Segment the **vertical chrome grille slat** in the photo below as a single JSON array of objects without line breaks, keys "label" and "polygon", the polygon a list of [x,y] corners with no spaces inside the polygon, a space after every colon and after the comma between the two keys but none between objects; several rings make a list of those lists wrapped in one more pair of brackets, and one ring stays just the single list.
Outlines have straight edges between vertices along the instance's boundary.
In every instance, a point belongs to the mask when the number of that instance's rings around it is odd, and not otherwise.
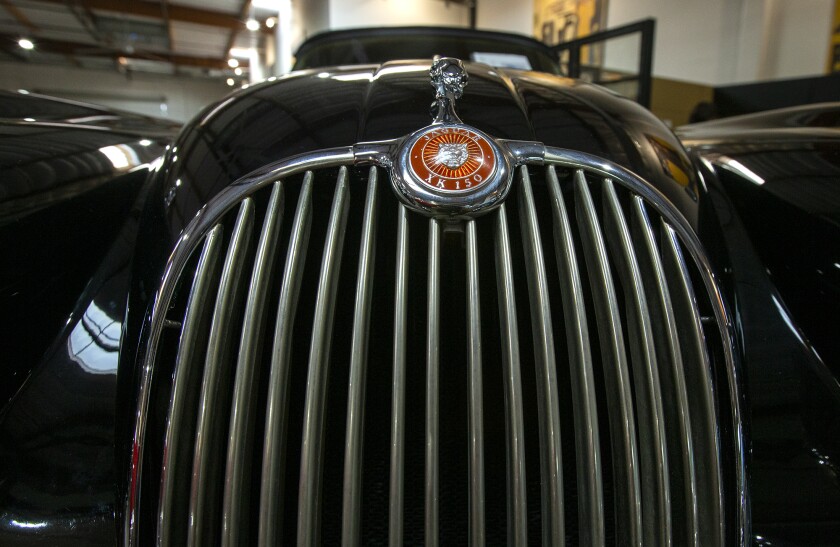
[{"label": "vertical chrome grille slat", "polygon": [[495,228],[495,256],[498,291],[500,326],[504,374],[507,463],[507,542],[509,546],[524,547],[527,543],[527,511],[524,424],[519,345],[513,273],[512,258],[505,205],[501,205],[496,215]]},{"label": "vertical chrome grille slat", "polygon": [[209,320],[212,301],[212,286],[211,281],[219,259],[223,227],[217,224],[206,236],[190,292],[181,336],[178,348],[166,428],[159,509],[157,544],[165,546],[183,542],[182,532],[186,532],[187,520],[187,505],[181,506],[175,484],[188,477],[189,463],[189,437],[183,433],[191,430],[195,414],[194,399],[200,364],[203,357],[202,348],[208,333],[202,325]]},{"label": "vertical chrome grille slat", "polygon": [[268,547],[280,544],[282,536],[282,516],[285,491],[284,487],[288,421],[289,378],[291,365],[292,333],[308,246],[312,219],[312,196],[313,174],[310,170],[305,174],[298,201],[288,247],[281,285],[274,335],[269,380],[263,454],[259,525],[259,546]]},{"label": "vertical chrome grille slat", "polygon": [[604,516],[601,463],[595,389],[586,311],[571,228],[564,200],[554,166],[549,166],[547,172],[549,197],[552,203],[553,228],[567,341],[572,383],[572,395],[574,411],[579,510],[579,536],[581,545],[604,545]]},{"label": "vertical chrome grille slat", "polygon": [[436,547],[438,543],[438,529],[439,423],[439,345],[440,267],[441,228],[440,221],[431,218],[429,222],[427,309],[426,384],[425,482],[425,546]]},{"label": "vertical chrome grille slat", "polygon": [[701,532],[701,545],[719,546],[724,544],[724,530],[721,520],[723,501],[719,440],[711,374],[711,364],[705,346],[700,314],[688,270],[674,229],[662,220],[660,224],[661,243],[664,269],[671,293],[671,300],[679,328],[680,346],[683,350],[683,360],[687,385],[690,389],[689,404],[696,459],[696,477],[698,489],[698,528]]},{"label": "vertical chrome grille slat", "polygon": [[344,470],[342,544],[347,547],[359,544],[360,524],[361,517],[363,433],[366,371],[367,365],[367,349],[372,298],[375,250],[377,191],[377,168],[370,168],[362,231],[362,241],[360,246],[357,285],[353,326],[348,393],[346,435],[346,448]]},{"label": "vertical chrome grille slat", "polygon": [[339,173],[332,205],[322,260],[314,318],[308,369],[302,445],[297,532],[297,541],[299,546],[317,545],[320,540],[320,518],[321,482],[323,467],[323,443],[326,407],[326,387],[328,376],[334,311],[345,229],[349,206],[349,188],[347,168],[342,166]]},{"label": "vertical chrome grille slat", "polygon": [[223,507],[223,525],[222,546],[233,546],[248,542],[250,527],[247,522],[249,516],[251,457],[254,445],[255,406],[260,368],[258,364],[263,341],[266,302],[283,212],[283,186],[281,182],[274,182],[258,243],[246,304],[234,383],[234,393],[231,413]]},{"label": "vertical chrome grille slat", "polygon": [[407,340],[408,256],[409,235],[408,224],[408,211],[404,205],[398,205],[397,235],[394,325],[392,408],[389,501],[389,546],[398,547],[403,545],[404,477],[405,441],[405,407]]},{"label": "vertical chrome grille slat", "polygon": [[563,546],[565,541],[563,506],[562,466],[559,408],[559,398],[556,375],[555,353],[545,264],[531,184],[527,168],[523,166],[520,171],[519,211],[530,299],[530,305],[537,384],[541,467],[542,541],[544,545]]},{"label": "vertical chrome grille slat", "polygon": [[216,486],[223,481],[223,472],[218,452],[224,452],[226,446],[227,420],[224,414],[228,409],[227,381],[234,369],[234,357],[230,332],[236,309],[244,288],[243,268],[253,230],[254,218],[254,204],[252,199],[246,199],[241,203],[234,226],[224,263],[213,314],[199,402],[191,488],[187,545],[191,547],[202,546],[217,540],[220,529],[217,522],[219,493]]},{"label": "vertical chrome grille slat", "polygon": [[637,414],[639,418],[640,470],[642,501],[643,534],[645,545],[670,545],[672,533],[668,463],[665,439],[663,406],[652,329],[640,271],[624,214],[611,180],[603,179],[603,197],[605,212],[605,222],[611,251],[619,268],[619,275],[625,294],[632,371],[636,393]]},{"label": "vertical chrome grille slat", "polygon": [[470,543],[474,546],[483,546],[485,541],[485,525],[484,502],[485,493],[484,478],[484,436],[483,411],[481,326],[477,239],[475,221],[471,220],[465,223],[466,240],[467,284],[467,299],[469,391],[470,497],[469,498],[470,524]]},{"label": "vertical chrome grille slat", "polygon": [[608,394],[607,401],[612,446],[613,470],[616,510],[616,529],[625,534],[624,545],[642,547],[641,495],[639,486],[638,451],[631,385],[625,348],[624,334],[608,256],[597,213],[583,171],[577,170],[574,177],[576,211],[589,278],[599,336],[605,386]]},{"label": "vertical chrome grille slat", "polygon": [[[631,201],[632,234],[639,252],[638,259],[646,289],[645,293],[648,299],[648,307],[652,320],[661,327],[654,332],[654,340],[661,365],[660,370],[661,391],[672,396],[664,398],[666,417],[666,433],[670,427],[675,434],[669,435],[669,467],[673,476],[677,468],[681,470],[684,507],[680,520],[685,529],[686,537],[674,540],[687,545],[698,545],[700,533],[697,527],[697,500],[693,444],[681,350],[671,300],[651,225],[641,198],[634,196]],[[676,494],[672,494],[672,502]]]}]

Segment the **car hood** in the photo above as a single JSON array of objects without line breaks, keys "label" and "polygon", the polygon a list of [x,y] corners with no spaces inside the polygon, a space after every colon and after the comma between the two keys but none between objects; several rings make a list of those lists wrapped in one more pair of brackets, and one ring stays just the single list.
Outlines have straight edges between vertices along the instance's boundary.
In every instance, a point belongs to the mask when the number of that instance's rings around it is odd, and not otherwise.
[{"label": "car hood", "polygon": [[[175,235],[207,200],[232,182],[253,170],[280,159],[305,152],[363,142],[399,138],[431,123],[430,106],[435,94],[429,79],[430,61],[400,61],[377,65],[332,68],[297,72],[240,90],[219,103],[210,106],[186,127],[170,154],[162,175],[163,193]],[[462,120],[496,138],[541,141],[547,145],[584,151],[609,159],[652,181],[692,221],[697,187],[687,156],[675,135],[654,116],[630,100],[599,87],[542,73],[498,69],[479,63],[465,63],[471,80],[456,107]]]}]

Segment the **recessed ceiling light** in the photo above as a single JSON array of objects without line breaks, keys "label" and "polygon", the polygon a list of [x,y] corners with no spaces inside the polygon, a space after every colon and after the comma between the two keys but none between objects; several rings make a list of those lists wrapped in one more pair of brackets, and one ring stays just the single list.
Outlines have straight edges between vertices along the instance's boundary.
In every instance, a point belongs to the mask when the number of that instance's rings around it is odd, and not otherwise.
[{"label": "recessed ceiling light", "polygon": [[250,58],[251,54],[255,50],[252,48],[234,47],[230,49],[229,54],[231,57],[242,58]]},{"label": "recessed ceiling light", "polygon": [[242,68],[238,67],[234,70],[235,75],[237,76],[241,76],[243,73],[243,72]]},{"label": "recessed ceiling light", "polygon": [[255,31],[259,30],[260,26],[260,23],[255,19],[251,18],[247,20],[246,24],[246,28],[250,31]]},{"label": "recessed ceiling light", "polygon": [[235,68],[239,66],[239,62],[238,60],[234,58],[230,58],[228,61],[228,66],[232,68]]},{"label": "recessed ceiling light", "polygon": [[31,50],[35,48],[34,43],[30,40],[25,38],[21,38],[18,42],[19,46],[24,49],[29,50]]},{"label": "recessed ceiling light", "polygon": [[234,86],[235,82],[236,81],[232,78],[228,78],[226,81],[227,85],[230,86]]},{"label": "recessed ceiling light", "polygon": [[276,23],[277,19],[273,17],[269,17],[265,22],[266,27],[270,29],[274,27]]}]

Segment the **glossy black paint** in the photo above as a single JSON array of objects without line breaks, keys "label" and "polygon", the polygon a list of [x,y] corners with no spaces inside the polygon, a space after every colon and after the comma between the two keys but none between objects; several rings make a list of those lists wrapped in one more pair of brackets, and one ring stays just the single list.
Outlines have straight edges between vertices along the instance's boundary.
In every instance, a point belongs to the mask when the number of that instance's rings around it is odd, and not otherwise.
[{"label": "glossy black paint", "polygon": [[132,134],[144,138],[161,138],[169,141],[180,128],[181,124],[166,120],[111,109],[81,102],[41,95],[22,90],[15,92],[0,90],[0,120],[13,121],[68,124],[101,131],[106,129],[116,131],[123,134]]},{"label": "glossy black paint", "polygon": [[464,60],[475,60],[474,53],[497,53],[525,57],[532,70],[554,74],[561,74],[556,53],[549,47],[531,37],[500,32],[473,30],[466,34],[462,28],[430,27],[375,27],[323,32],[307,39],[295,53],[295,70],[351,65],[380,64],[392,60],[416,58],[452,57]]},{"label": "glossy black paint", "polygon": [[[357,68],[303,71],[240,91],[210,107],[185,128],[158,171],[120,172],[100,149],[118,145],[137,153],[139,166],[163,151],[158,142],[142,145],[135,124],[91,127],[66,113],[44,122],[0,121],[7,148],[0,148],[4,193],[7,179],[23,181],[8,195],[32,207],[10,208],[0,219],[0,250],[5,264],[16,265],[0,285],[3,347],[26,353],[3,363],[2,375],[17,369],[7,389],[16,395],[0,414],[0,545],[83,545],[116,543],[125,491],[142,335],[148,310],[173,243],[196,212],[226,185],[264,164],[302,152],[365,141],[397,138],[428,124],[433,91],[428,81],[428,60]],[[837,148],[826,129],[794,127],[779,132],[762,127],[760,136],[740,127],[690,134],[696,155],[722,153],[738,158],[768,182],[760,187],[697,161],[704,174],[704,187],[676,137],[653,116],[626,99],[597,87],[544,74],[497,70],[468,63],[471,80],[458,111],[464,121],[498,138],[534,140],[604,156],[650,180],[681,209],[709,246],[736,317],[750,406],[751,499],[757,543],[779,545],[837,544],[840,501],[837,472],[840,405],[831,333],[837,278],[827,274],[835,239],[809,247],[817,237],[837,237],[837,209],[825,211],[826,204],[837,203]],[[727,146],[737,133],[737,140],[774,141],[766,148]],[[803,204],[802,188],[814,185],[824,192]],[[774,135],[794,132],[799,140],[774,140]],[[28,143],[29,155],[19,157],[19,142]],[[794,265],[785,252],[798,253]]]},{"label": "glossy black paint", "polygon": [[[430,61],[406,61],[361,67],[304,71],[238,91],[219,104],[211,105],[188,125],[169,151],[163,166],[155,178],[142,220],[132,281],[121,364],[118,404],[119,476],[128,477],[136,389],[143,348],[138,345],[167,257],[184,227],[215,194],[237,179],[270,162],[308,151],[402,137],[430,123],[430,106],[435,94],[428,76]],[[615,161],[648,179],[677,204],[689,219],[697,219],[698,180],[678,140],[660,121],[632,101],[595,86],[536,72],[505,71],[467,62],[470,81],[464,96],[458,101],[458,113],[465,122],[497,138],[541,141],[550,145],[585,151]],[[119,485],[125,497],[126,480]]]},{"label": "glossy black paint", "polygon": [[737,323],[749,405],[750,482],[754,536],[760,545],[837,545],[840,541],[840,364],[840,198],[840,134],[823,128],[835,122],[837,105],[826,108],[813,107],[774,112],[763,121],[758,115],[739,120],[687,127],[683,134],[704,170],[710,199],[702,201],[708,222],[702,223],[700,233],[709,249],[714,251]]},{"label": "glossy black paint", "polygon": [[[111,545],[115,543],[116,462],[114,432],[117,372],[130,264],[133,258],[138,211],[131,212],[150,174],[149,163],[159,157],[172,133],[172,123],[153,124],[150,118],[126,116],[95,107],[22,94],[3,93],[0,99],[0,243],[0,349],[0,545]],[[28,119],[11,119],[25,112]],[[153,128],[147,135],[140,129]]]},{"label": "glossy black paint", "polygon": [[[56,281],[33,278],[30,293],[13,292],[21,297],[20,313],[5,316],[38,315],[43,328],[12,329],[10,333],[43,333],[26,345],[32,352],[15,367],[20,378],[33,371],[4,413],[2,438],[5,478],[1,495],[3,542],[57,541],[60,536],[66,546],[85,539],[108,543],[124,492],[134,408],[139,343],[148,307],[175,239],[199,208],[232,181],[269,162],[301,152],[365,141],[397,138],[428,124],[433,91],[428,81],[428,61],[385,64],[358,69],[303,72],[240,91],[218,105],[212,105],[185,129],[148,187],[135,247],[131,235],[110,244],[142,183],[146,173],[118,174],[100,150],[108,146],[127,146],[147,162],[139,139],[126,139],[126,133],[79,126],[79,112],[56,112],[50,122],[8,122],[10,140],[30,142],[34,155],[46,135],[54,135],[56,144],[39,148],[44,158],[3,161],[11,173],[23,171],[24,189],[45,185],[47,190],[33,194],[33,213],[10,224],[8,241],[31,240],[24,249],[8,244],[6,255],[44,275],[60,276]],[[592,86],[537,73],[505,72],[476,64],[468,65],[472,82],[458,109],[464,120],[497,137],[533,140],[582,150],[610,158],[652,180],[693,218],[697,185],[676,138],[651,115],[628,100]],[[90,341],[84,352],[99,348],[104,375],[86,371],[73,342],[84,329]],[[71,173],[59,161],[88,166],[88,171],[64,179],[44,177],[38,169],[44,163],[57,173]],[[125,317],[116,383],[112,375],[116,353],[109,339],[119,318]],[[73,444],[79,436],[64,435],[87,427],[91,432],[84,455]],[[65,245],[39,246],[39,233]],[[21,418],[40,405],[44,410],[36,421]],[[114,278],[108,286],[86,281],[97,276]],[[134,253],[130,275],[125,274],[124,258]],[[65,193],[54,204],[47,200],[57,188]],[[11,335],[3,344],[11,348],[22,340]],[[128,308],[118,297],[129,286]],[[79,235],[78,241],[62,238],[62,231]],[[29,279],[29,272],[17,272],[16,281]],[[66,279],[66,272],[77,271],[73,284]],[[65,534],[72,528],[83,530],[79,535]],[[76,257],[77,269],[68,266],[71,257]],[[61,496],[75,495],[73,505]],[[56,287],[55,295],[43,288]],[[84,474],[85,467],[98,473]],[[96,296],[101,290],[111,297]],[[66,462],[56,455],[67,454]]]},{"label": "glossy black paint", "polygon": [[[230,182],[274,160],[313,150],[402,137],[430,123],[429,107],[435,96],[428,77],[429,61],[404,61],[376,66],[305,71],[236,92],[220,104],[211,106],[185,129],[172,151],[161,179],[166,197],[163,207],[171,234],[177,234],[203,204]],[[697,179],[678,140],[659,120],[633,102],[598,87],[541,73],[495,69],[483,64],[467,63],[471,81],[458,105],[459,116],[469,124],[497,138],[541,141],[548,145],[575,149],[606,157],[651,180],[691,219],[696,216]]]},{"label": "glossy black paint", "polygon": [[0,274],[0,306],[5,311],[0,318],[0,344],[4,349],[5,364],[0,371],[0,404],[5,404],[57,334],[114,238],[148,173],[147,169],[136,169],[161,155],[162,148],[150,140],[104,131],[77,128],[71,125],[51,126],[34,123],[0,123],[0,178],[3,182],[0,206],[0,253],[5,265]]},{"label": "glossy black paint", "polygon": [[3,411],[0,429],[0,545],[114,545],[116,540],[116,492],[115,449],[116,389],[122,326],[125,314],[126,294],[137,224],[135,211],[104,258],[44,357],[39,362],[13,400]]},{"label": "glossy black paint", "polygon": [[762,136],[777,141],[785,137],[790,137],[791,130],[806,129],[811,131],[811,139],[819,130],[840,128],[840,103],[819,103],[779,109],[761,113],[730,117],[698,124],[684,126],[679,129],[680,136],[694,146],[705,139],[715,143],[728,142],[737,142],[747,140],[760,140]]}]

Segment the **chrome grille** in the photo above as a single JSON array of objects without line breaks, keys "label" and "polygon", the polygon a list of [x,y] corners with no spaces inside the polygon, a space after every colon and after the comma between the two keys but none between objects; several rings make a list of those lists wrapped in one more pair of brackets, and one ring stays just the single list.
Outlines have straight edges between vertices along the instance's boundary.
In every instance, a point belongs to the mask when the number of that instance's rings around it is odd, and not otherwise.
[{"label": "chrome grille", "polygon": [[[702,254],[681,217],[649,187],[563,153],[549,149],[544,165],[522,165],[506,204],[477,219],[456,221],[426,218],[398,204],[383,169],[353,167],[345,154],[329,162],[295,161],[237,184],[216,199],[185,233],[171,260],[153,312],[135,443],[136,451],[126,528],[129,544],[189,545],[426,543],[523,544],[540,540],[546,545],[721,545],[742,540],[741,468],[736,463],[741,451],[730,339],[719,296]],[[155,401],[167,408],[155,416]]]}]

